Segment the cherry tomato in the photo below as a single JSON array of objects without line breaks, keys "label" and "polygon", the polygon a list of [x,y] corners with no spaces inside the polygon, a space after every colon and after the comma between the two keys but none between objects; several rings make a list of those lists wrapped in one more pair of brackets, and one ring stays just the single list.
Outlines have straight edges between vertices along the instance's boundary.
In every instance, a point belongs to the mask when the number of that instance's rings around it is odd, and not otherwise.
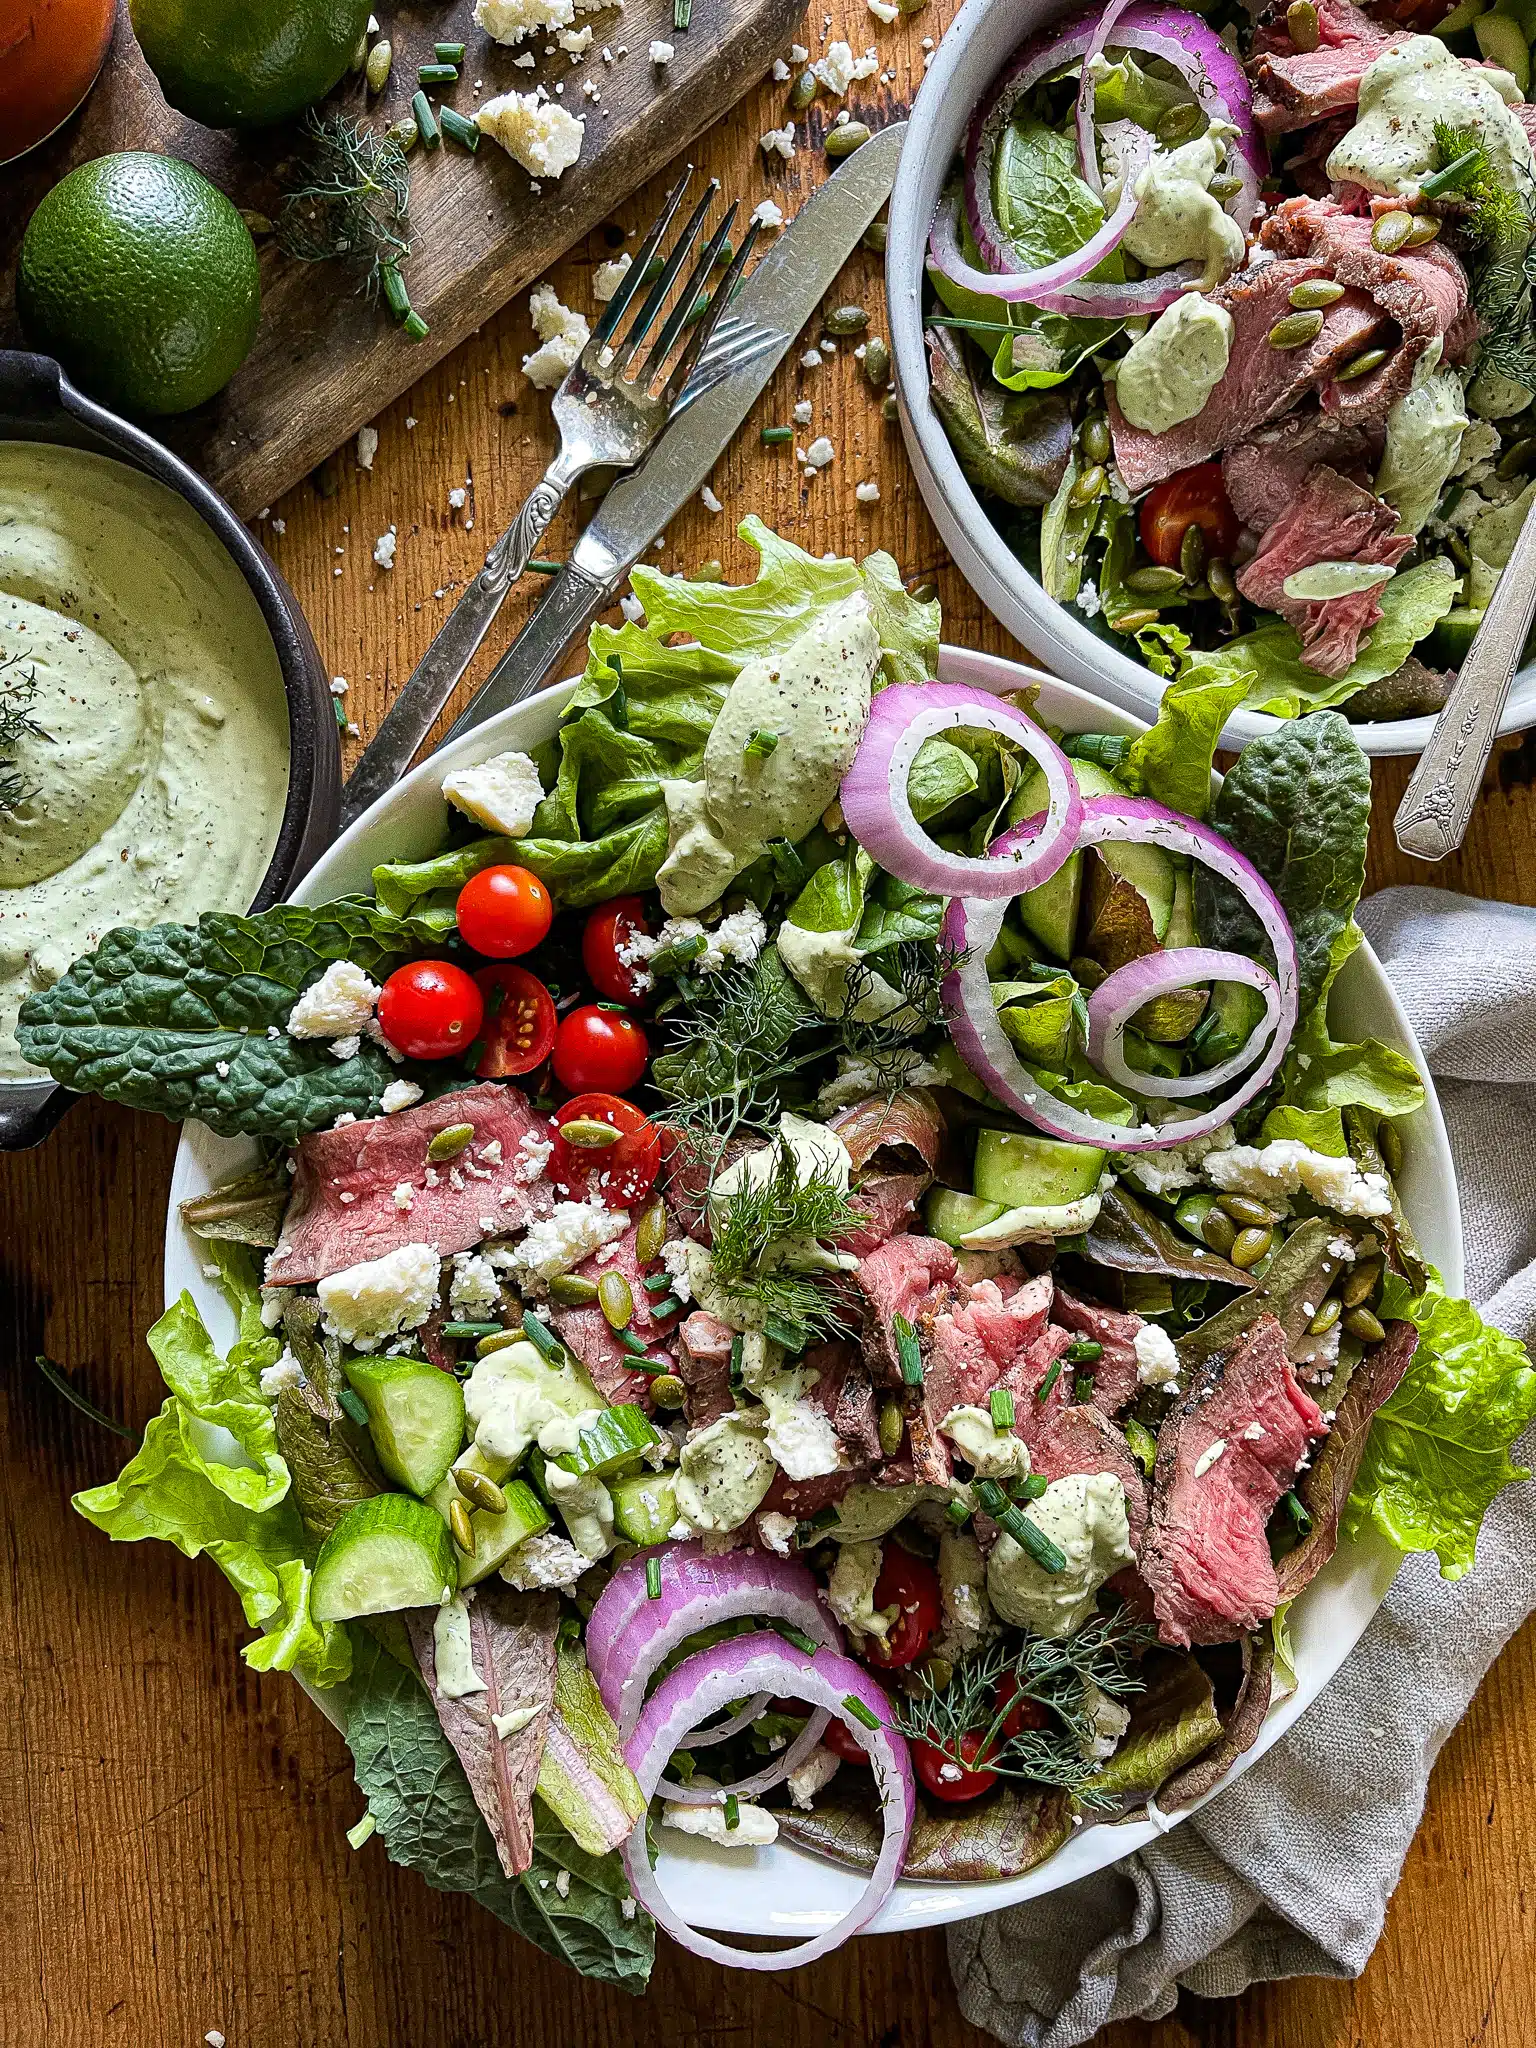
[{"label": "cherry tomato", "polygon": [[1049,1717],[1046,1708],[1020,1690],[1017,1679],[1012,1672],[1007,1672],[999,1681],[996,1695],[999,1708],[1012,1704],[1000,1726],[1000,1737],[1010,1739],[1028,1730],[1040,1729],[1047,1725]]},{"label": "cherry tomato", "polygon": [[958,1747],[962,1762],[958,1763],[928,1742],[916,1741],[909,1746],[916,1775],[930,1795],[945,1803],[962,1803],[979,1797],[997,1783],[997,1772],[984,1768],[972,1768],[984,1737],[984,1731],[970,1731],[961,1737]]},{"label": "cherry tomato", "polygon": [[483,992],[463,969],[450,962],[423,960],[398,969],[385,982],[378,1003],[379,1024],[387,1041],[403,1054],[423,1060],[444,1059],[467,1051],[479,1033],[484,1007]]},{"label": "cherry tomato", "polygon": [[886,1545],[872,1603],[878,1611],[895,1605],[900,1611],[884,1642],[871,1639],[869,1651],[870,1660],[887,1667],[909,1666],[922,1655],[941,1620],[941,1592],[937,1573],[931,1565],[892,1542]]},{"label": "cherry tomato", "polygon": [[1226,493],[1220,462],[1212,461],[1181,471],[1154,488],[1143,502],[1139,514],[1141,542],[1157,565],[1178,567],[1184,535],[1191,524],[1199,524],[1205,532],[1208,554],[1229,559],[1238,537],[1239,523]]},{"label": "cherry tomato", "polygon": [[824,1745],[847,1763],[870,1768],[870,1756],[859,1744],[850,1729],[835,1715],[829,1720],[821,1739]]},{"label": "cherry tomato", "polygon": [[619,949],[636,935],[647,933],[642,897],[632,896],[612,900],[593,909],[585,924],[582,942],[582,957],[586,975],[600,996],[612,1001],[635,1005],[643,1000],[645,990],[632,967],[619,956]]},{"label": "cherry tomato", "polygon": [[475,1071],[479,1078],[505,1078],[530,1072],[547,1058],[555,1039],[557,1023],[554,1002],[544,984],[527,970],[507,964],[481,969],[473,979],[484,1000],[483,1050]]},{"label": "cherry tomato", "polygon": [[536,875],[518,866],[498,865],[482,869],[465,884],[458,897],[455,914],[462,939],[479,954],[498,959],[511,958],[529,952],[549,934],[554,908],[548,891]]},{"label": "cherry tomato", "polygon": [[[631,1207],[650,1192],[662,1162],[661,1137],[638,1108],[614,1094],[590,1093],[574,1097],[554,1113],[555,1146],[547,1170],[549,1179],[567,1199],[587,1200],[590,1178],[595,1172],[600,1178],[600,1191],[608,1207]],[[561,1136],[561,1127],[579,1119],[609,1124],[623,1134],[617,1142],[600,1148],[574,1145]]]},{"label": "cherry tomato", "polygon": [[575,1093],[594,1090],[621,1092],[633,1086],[642,1076],[649,1057],[648,1041],[642,1027],[633,1019],[593,1003],[576,1008],[560,1022],[554,1044],[553,1061],[555,1074],[561,1085]]}]

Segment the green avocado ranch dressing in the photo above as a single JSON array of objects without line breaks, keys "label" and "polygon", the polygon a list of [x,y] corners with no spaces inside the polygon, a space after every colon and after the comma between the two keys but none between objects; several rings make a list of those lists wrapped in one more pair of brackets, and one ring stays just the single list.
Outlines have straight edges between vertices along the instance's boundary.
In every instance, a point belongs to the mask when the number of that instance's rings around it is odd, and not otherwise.
[{"label": "green avocado ranch dressing", "polygon": [[247,909],[269,865],[283,816],[289,780],[289,728],[281,672],[269,630],[240,571],[188,504],[159,483],[103,456],[43,444],[0,441],[0,663],[0,688],[34,682],[26,713],[35,729],[5,748],[25,794],[13,810],[0,810],[0,1080],[31,1078],[38,1072],[18,1053],[17,1011],[27,994],[50,985],[113,926],[189,920],[206,909]]}]

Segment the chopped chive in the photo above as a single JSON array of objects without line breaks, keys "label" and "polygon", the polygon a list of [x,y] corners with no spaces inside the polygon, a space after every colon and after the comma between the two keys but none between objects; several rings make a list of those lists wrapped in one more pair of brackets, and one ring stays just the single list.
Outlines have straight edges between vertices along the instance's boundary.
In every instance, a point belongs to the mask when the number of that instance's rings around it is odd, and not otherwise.
[{"label": "chopped chive", "polygon": [[661,1598],[661,1566],[659,1557],[653,1555],[646,1559],[646,1582],[648,1598],[655,1600]]},{"label": "chopped chive", "polygon": [[946,1520],[955,1528],[963,1527],[970,1518],[970,1511],[965,1502],[959,1498],[950,1500],[945,1509]]},{"label": "chopped chive", "polygon": [[689,936],[657,951],[648,964],[652,973],[675,974],[678,969],[704,953],[708,948],[708,939],[703,933]]},{"label": "chopped chive", "polygon": [[870,1730],[879,1730],[883,1725],[877,1714],[862,1700],[851,1693],[843,1697],[842,1706],[853,1718]]},{"label": "chopped chive", "polygon": [[451,63],[431,63],[420,66],[418,77],[421,86],[455,84],[459,81],[459,72],[457,66]]},{"label": "chopped chive", "polygon": [[796,1540],[799,1546],[806,1547],[814,1543],[823,1531],[836,1525],[839,1519],[836,1507],[828,1507],[817,1511],[814,1515],[797,1523]]},{"label": "chopped chive", "polygon": [[1044,1495],[1048,1483],[1043,1474],[1031,1473],[1019,1483],[1018,1491],[1024,1499],[1031,1500],[1038,1499]]},{"label": "chopped chive", "polygon": [[368,1411],[362,1400],[351,1387],[343,1387],[338,1393],[338,1401],[346,1415],[359,1427],[368,1427]]},{"label": "chopped chive", "polygon": [[456,65],[461,64],[465,56],[466,46],[463,42],[436,42],[434,46],[434,55],[439,62]]},{"label": "chopped chive", "polygon": [[1439,170],[1419,182],[1419,192],[1422,197],[1433,198],[1455,189],[1468,172],[1476,167],[1482,154],[1481,147],[1474,147],[1456,158]]},{"label": "chopped chive", "polygon": [[1010,1390],[997,1386],[990,1393],[990,1410],[994,1431],[1012,1430],[1015,1419],[1014,1399]]},{"label": "chopped chive", "polygon": [[648,1348],[646,1343],[631,1330],[624,1329],[614,1332],[622,1346],[634,1356],[644,1356]]},{"label": "chopped chive", "polygon": [[1047,1371],[1036,1394],[1037,1401],[1044,1403],[1061,1374],[1063,1362],[1062,1358],[1057,1358]]},{"label": "chopped chive", "polygon": [[810,1635],[793,1624],[776,1620],[772,1625],[775,1631],[785,1640],[805,1654],[814,1656],[821,1646]]},{"label": "chopped chive", "polygon": [[440,143],[440,130],[424,91],[418,89],[412,96],[412,115],[417,124],[418,136],[424,146],[430,147]]},{"label": "chopped chive", "polygon": [[650,1304],[650,1312],[653,1318],[660,1320],[680,1311],[682,1304],[674,1297],[669,1295]]},{"label": "chopped chive", "polygon": [[779,736],[775,731],[764,729],[755,729],[748,738],[743,751],[746,758],[750,760],[763,760],[771,756],[779,744]]},{"label": "chopped chive", "polygon": [[1068,1347],[1064,1355],[1066,1360],[1073,1364],[1084,1364],[1097,1362],[1101,1358],[1103,1350],[1102,1344],[1094,1340],[1080,1338],[1073,1341]]},{"label": "chopped chive", "polygon": [[1096,1390],[1095,1380],[1088,1375],[1077,1375],[1074,1380],[1074,1400],[1080,1404],[1092,1403]]},{"label": "chopped chive", "polygon": [[1008,1517],[1002,1524],[1042,1569],[1051,1574],[1058,1574],[1066,1570],[1067,1560],[1065,1554],[1035,1523],[1016,1509],[1011,1509]]},{"label": "chopped chive", "polygon": [[738,1829],[740,1822],[738,1797],[734,1792],[726,1792],[723,1803],[725,1829],[729,1832]]},{"label": "chopped chive", "polygon": [[411,311],[408,291],[398,267],[394,262],[386,261],[380,265],[381,287],[387,304],[396,319],[403,320]]},{"label": "chopped chive", "polygon": [[523,1335],[532,1342],[546,1360],[552,1361],[561,1351],[562,1347],[555,1335],[537,1314],[525,1309],[523,1317]]},{"label": "chopped chive", "polygon": [[914,1328],[906,1317],[898,1313],[892,1317],[892,1330],[902,1379],[905,1385],[920,1387],[923,1383],[923,1367],[920,1348]]},{"label": "chopped chive", "polygon": [[402,332],[408,341],[419,342],[427,337],[430,332],[429,324],[412,308],[402,323]]},{"label": "chopped chive", "polygon": [[732,1339],[729,1362],[729,1384],[735,1386],[741,1384],[744,1347],[744,1337],[738,1332]]},{"label": "chopped chive", "polygon": [[1155,1464],[1157,1448],[1156,1436],[1143,1424],[1132,1418],[1123,1426],[1128,1446],[1148,1475],[1152,1473]]},{"label": "chopped chive", "polygon": [[1282,1505],[1290,1515],[1300,1536],[1304,1536],[1311,1530],[1313,1518],[1293,1489],[1283,1497]]},{"label": "chopped chive", "polygon": [[761,431],[761,443],[765,446],[772,446],[788,444],[793,440],[793,427],[786,425],[773,425],[764,427]]},{"label": "chopped chive", "polygon": [[333,706],[338,729],[344,733],[349,722],[346,711],[342,702],[339,698],[333,698]]},{"label": "chopped chive", "polygon": [[533,558],[525,565],[530,572],[552,577],[561,573],[564,564],[543,558]]},{"label": "chopped chive", "polygon": [[477,124],[450,107],[443,106],[438,109],[438,116],[444,133],[470,153],[477,153],[480,137],[480,130]]},{"label": "chopped chive", "polygon": [[351,1828],[346,1831],[346,1839],[353,1850],[360,1850],[376,1831],[376,1821],[371,1812],[365,1812],[361,1819]]},{"label": "chopped chive", "polygon": [[770,1314],[765,1317],[764,1334],[787,1352],[797,1356],[807,1348],[810,1335],[803,1325],[781,1316]]},{"label": "chopped chive", "polygon": [[471,1341],[499,1333],[503,1327],[499,1322],[467,1320],[445,1322],[440,1333],[445,1339]]},{"label": "chopped chive", "polygon": [[685,31],[690,27],[692,0],[674,0],[673,19],[674,30]]},{"label": "chopped chive", "polygon": [[780,888],[798,891],[805,879],[804,863],[796,848],[789,842],[781,839],[769,843],[768,850]]},{"label": "chopped chive", "polygon": [[653,1294],[669,1291],[672,1283],[671,1275],[667,1271],[647,1277],[643,1282],[645,1291]]}]

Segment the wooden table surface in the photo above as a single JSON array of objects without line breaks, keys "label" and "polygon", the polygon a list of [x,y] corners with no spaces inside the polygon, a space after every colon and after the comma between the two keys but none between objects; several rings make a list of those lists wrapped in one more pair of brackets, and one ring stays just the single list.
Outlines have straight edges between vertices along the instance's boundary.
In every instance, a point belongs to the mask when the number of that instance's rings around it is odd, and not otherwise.
[{"label": "wooden table surface", "polygon": [[[235,1597],[210,1563],[186,1563],[164,1544],[111,1547],[68,1510],[68,1495],[116,1470],[121,1446],[65,1406],[31,1369],[39,1349],[65,1362],[100,1406],[142,1424],[162,1395],[143,1335],[161,1309],[161,1230],[176,1132],[158,1121],[85,1102],[39,1151],[0,1160],[0,1477],[6,1596],[0,1627],[0,2041],[14,2048],[194,2048],[214,2028],[235,2048],[598,2048],[747,2040],[762,2048],[889,2048],[985,2041],[957,2015],[941,1934],[859,1940],[813,1968],[782,1976],[723,1975],[662,1942],[648,2004],[581,1982],[467,1904],[390,1867],[377,1843],[354,1855],[343,1836],[361,1809],[341,1741],[288,1680],[247,1670]],[[1528,1791],[1536,1770],[1536,1631],[1527,1628],[1505,1653],[1445,1753],[1379,1949],[1359,1984],[1299,1980],[1215,2004],[1185,1998],[1168,2022],[1109,2029],[1106,2047],[1515,2048],[1536,2040],[1536,1844]],[[487,325],[379,420],[379,451],[370,475],[345,451],[274,507],[262,533],[303,603],[364,735],[409,673],[453,597],[553,451],[547,403],[520,374],[532,338],[521,302]],[[717,556],[733,580],[751,573],[734,521],[752,510],[810,550],[890,549],[909,577],[938,579],[948,640],[1018,655],[945,559],[901,452],[846,349],[814,376],[786,367],[713,477],[723,514],[693,504],[672,522],[660,560],[670,570]],[[1536,904],[1536,744],[1512,740],[1498,750],[1464,855],[1432,871],[1403,860],[1389,835],[1407,764],[1378,762],[1371,886],[1408,879]],[[785,87],[766,84],[708,136],[698,160],[750,205],[771,194],[790,212],[824,171],[818,147],[766,169],[756,138],[784,118]],[[922,42],[950,18],[950,0],[888,27],[848,0],[833,32],[878,48],[895,78],[853,87],[848,104],[875,125],[904,111],[921,78]],[[756,429],[786,420],[803,387],[838,455],[811,484]],[[597,233],[553,273],[564,300],[591,310],[590,271],[609,251]],[[837,297],[863,302],[883,332],[883,288],[875,259],[857,256]],[[394,570],[374,569],[372,542],[393,524],[400,537]],[[506,606],[508,634],[539,594],[531,577]],[[562,555],[578,528],[566,511],[545,551]],[[625,209],[622,226],[646,224],[655,191]],[[855,482],[879,481],[879,504],[855,504]],[[817,55],[823,15],[801,33]],[[469,484],[464,510],[450,509],[449,490]]]}]

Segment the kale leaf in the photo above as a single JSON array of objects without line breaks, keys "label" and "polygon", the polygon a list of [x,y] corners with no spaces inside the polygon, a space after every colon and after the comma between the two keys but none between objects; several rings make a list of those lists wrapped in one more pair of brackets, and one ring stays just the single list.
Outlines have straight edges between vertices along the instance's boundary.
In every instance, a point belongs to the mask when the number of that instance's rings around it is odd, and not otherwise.
[{"label": "kale leaf", "polygon": [[54,986],[26,999],[17,1034],[23,1055],[63,1085],[177,1119],[197,1117],[221,1135],[253,1134],[293,1141],[347,1113],[363,1118],[379,1113],[381,1093],[398,1071],[380,1047],[365,1040],[351,1059],[337,1060],[328,1041],[291,1039],[284,1027],[296,997],[334,961],[346,959],[381,979],[414,950],[408,937],[364,899],[348,898],[314,909],[285,904],[250,916],[206,912],[195,927],[170,924],[112,930]]},{"label": "kale leaf", "polygon": [[[1210,807],[1211,825],[1256,866],[1281,900],[1299,951],[1300,1016],[1308,1017],[1327,983],[1333,944],[1350,923],[1363,883],[1371,788],[1369,764],[1346,720],[1335,711],[1316,712],[1246,746]],[[1197,918],[1204,944],[1272,959],[1261,925],[1240,892],[1204,866],[1196,867]]]}]

